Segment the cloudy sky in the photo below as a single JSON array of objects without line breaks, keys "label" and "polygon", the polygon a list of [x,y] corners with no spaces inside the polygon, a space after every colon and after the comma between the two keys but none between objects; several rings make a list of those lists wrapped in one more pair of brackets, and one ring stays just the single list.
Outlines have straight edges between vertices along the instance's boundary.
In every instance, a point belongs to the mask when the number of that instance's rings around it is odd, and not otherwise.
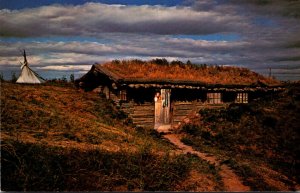
[{"label": "cloudy sky", "polygon": [[300,80],[300,0],[159,0],[92,0],[0,0],[0,71],[6,78],[10,78],[12,72],[20,73],[21,50],[26,49],[30,66],[45,78],[60,78],[64,75],[68,76],[73,72],[76,78],[89,70],[92,64],[99,63],[115,59],[127,59],[136,58],[146,60],[154,58],[165,58],[171,60],[191,61],[197,63],[231,65],[247,67],[266,76],[272,68],[272,75],[282,80]]}]

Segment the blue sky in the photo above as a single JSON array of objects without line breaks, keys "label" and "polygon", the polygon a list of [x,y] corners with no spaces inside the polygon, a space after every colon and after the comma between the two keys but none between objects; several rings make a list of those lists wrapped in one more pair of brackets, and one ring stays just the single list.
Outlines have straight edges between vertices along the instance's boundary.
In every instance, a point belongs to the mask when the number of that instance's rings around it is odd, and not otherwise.
[{"label": "blue sky", "polygon": [[91,1],[83,0],[30,0],[26,1],[22,0],[0,0],[0,8],[3,9],[18,9],[31,8],[56,4],[67,5],[81,5],[86,3],[87,2],[91,2],[107,4],[113,4],[132,5],[156,5],[173,6],[180,5],[185,1],[179,0],[128,0],[95,0]]},{"label": "blue sky", "polygon": [[26,49],[30,66],[46,78],[56,78],[73,73],[78,77],[85,73],[95,63],[100,63],[115,59],[127,59],[136,58],[146,60],[158,57],[173,60],[191,61],[195,63],[220,64],[246,67],[262,74],[268,74],[270,68],[272,68],[273,75],[282,80],[295,80],[300,79],[300,37],[300,24],[296,9],[300,7],[300,1],[293,1],[275,0],[263,6],[252,1],[191,0],[182,1],[176,0],[156,0],[148,1],[134,0],[130,1],[110,0],[89,1],[85,0],[0,0],[0,70],[8,79],[12,72],[20,72],[21,50]]}]

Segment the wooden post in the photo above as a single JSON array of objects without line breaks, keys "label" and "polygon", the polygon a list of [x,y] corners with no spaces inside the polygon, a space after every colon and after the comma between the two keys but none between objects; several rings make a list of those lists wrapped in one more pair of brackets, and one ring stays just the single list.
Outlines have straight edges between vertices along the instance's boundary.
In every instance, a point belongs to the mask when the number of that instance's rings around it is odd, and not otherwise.
[{"label": "wooden post", "polygon": [[155,125],[156,125],[160,124],[161,120],[160,121],[161,114],[161,110],[162,106],[161,97],[160,93],[156,93],[155,98]]},{"label": "wooden post", "polygon": [[27,61],[25,49],[23,50],[24,64],[25,65],[29,64],[28,63]]}]

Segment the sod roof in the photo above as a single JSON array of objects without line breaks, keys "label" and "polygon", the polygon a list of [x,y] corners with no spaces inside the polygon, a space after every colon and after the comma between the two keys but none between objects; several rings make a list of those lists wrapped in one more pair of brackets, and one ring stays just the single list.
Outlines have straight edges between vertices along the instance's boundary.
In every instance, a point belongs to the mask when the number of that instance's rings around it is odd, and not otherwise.
[{"label": "sod roof", "polygon": [[141,82],[145,83],[150,82],[161,82],[184,83],[208,84],[233,85],[251,85],[259,83],[270,86],[279,85],[280,81],[267,77],[263,76],[246,68],[227,66],[214,66],[204,65],[184,64],[181,62],[176,63],[158,64],[152,61],[147,61],[147,62],[136,60],[113,61],[102,64],[95,65],[97,71],[104,73],[116,81],[133,82]]}]

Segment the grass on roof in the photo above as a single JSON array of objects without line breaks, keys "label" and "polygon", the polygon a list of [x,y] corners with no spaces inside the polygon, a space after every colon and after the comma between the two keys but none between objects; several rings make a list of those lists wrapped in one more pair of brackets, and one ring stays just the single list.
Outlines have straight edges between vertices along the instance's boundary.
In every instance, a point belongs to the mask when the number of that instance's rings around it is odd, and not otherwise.
[{"label": "grass on roof", "polygon": [[218,65],[209,66],[205,64],[197,65],[190,62],[185,63],[178,61],[173,61],[169,63],[166,59],[156,59],[148,61],[134,60],[121,60],[123,61],[116,60],[103,64],[104,67],[114,73],[118,76],[125,79],[157,80],[161,80],[194,81],[201,82],[209,84],[228,84],[226,85],[235,84],[233,85],[240,84],[240,85],[247,84],[254,84],[259,81],[265,84],[270,85],[278,84],[280,82],[271,78],[265,77],[246,68],[237,67],[229,66],[216,66]]}]

